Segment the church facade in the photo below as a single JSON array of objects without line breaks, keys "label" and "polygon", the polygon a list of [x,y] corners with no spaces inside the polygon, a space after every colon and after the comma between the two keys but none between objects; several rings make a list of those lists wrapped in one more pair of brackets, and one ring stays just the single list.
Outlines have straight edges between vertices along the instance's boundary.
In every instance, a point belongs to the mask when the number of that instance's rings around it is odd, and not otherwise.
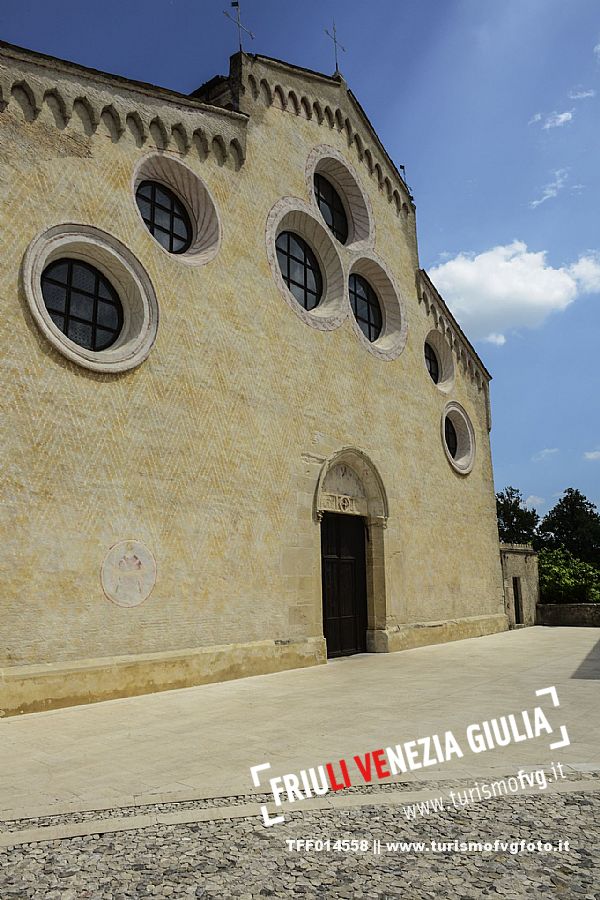
[{"label": "church facade", "polygon": [[1,353],[3,388],[0,706],[7,715],[322,663],[355,652],[386,652],[506,630],[490,446],[489,374],[418,262],[414,199],[342,76],[326,76],[261,56],[235,55],[228,76],[217,77],[189,96],[102,73],[8,45],[0,45],[0,165],[2,170]]}]

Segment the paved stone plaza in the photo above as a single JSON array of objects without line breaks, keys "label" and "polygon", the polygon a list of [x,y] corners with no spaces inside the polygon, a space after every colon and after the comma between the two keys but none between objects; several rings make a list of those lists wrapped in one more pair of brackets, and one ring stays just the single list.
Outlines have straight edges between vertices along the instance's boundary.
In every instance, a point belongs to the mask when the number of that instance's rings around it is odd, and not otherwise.
[{"label": "paved stone plaza", "polygon": [[[0,826],[0,896],[68,900],[154,896],[239,897],[475,898],[484,896],[600,898],[600,772],[598,698],[599,630],[536,628],[390,655],[357,657],[324,667],[2,721],[2,822]],[[278,774],[449,729],[459,734],[466,724],[536,706],[535,690],[552,685],[556,686],[561,706],[548,717],[566,724],[572,744],[553,753],[543,737],[407,774],[390,782],[354,788],[286,811],[286,823],[265,829],[258,808],[267,798],[251,786],[248,766],[267,760]],[[446,801],[442,810],[408,819],[404,810],[412,803],[493,780],[561,760],[565,777],[552,786],[455,807]],[[560,849],[513,852],[506,848],[467,852],[458,846],[437,851],[430,842],[542,842]],[[364,849],[290,850],[287,839],[365,840]],[[385,842],[424,842],[424,848],[385,848]],[[390,714],[389,695],[397,697],[395,715]],[[381,840],[384,850],[374,853],[374,839]]]}]

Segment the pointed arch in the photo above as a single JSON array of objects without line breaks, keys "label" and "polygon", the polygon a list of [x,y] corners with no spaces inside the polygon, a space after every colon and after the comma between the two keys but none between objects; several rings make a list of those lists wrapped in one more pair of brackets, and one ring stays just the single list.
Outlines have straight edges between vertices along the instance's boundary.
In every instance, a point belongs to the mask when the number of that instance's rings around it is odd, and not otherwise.
[{"label": "pointed arch", "polygon": [[242,148],[236,137],[229,142],[229,155],[232,161],[234,169],[237,171],[243,164],[244,160],[244,156]]},{"label": "pointed arch", "polygon": [[34,94],[29,85],[24,81],[14,83],[11,90],[12,96],[22,111],[25,121],[32,122],[37,116],[39,112],[36,103]]},{"label": "pointed arch", "polygon": [[113,143],[117,143],[123,131],[119,115],[112,104],[105,107],[104,108],[101,114],[101,121],[106,129],[108,135]]},{"label": "pointed arch", "polygon": [[96,118],[92,107],[86,97],[80,97],[74,100],[73,109],[74,115],[81,125],[85,134],[91,136],[97,128],[98,122]]},{"label": "pointed arch", "polygon": [[141,119],[137,112],[127,114],[126,119],[126,132],[131,135],[131,138],[137,147],[142,147],[146,137],[144,127]]},{"label": "pointed arch", "polygon": [[155,117],[150,124],[149,131],[156,148],[163,151],[168,145],[168,137],[166,129],[162,121],[159,117]]},{"label": "pointed arch", "polygon": [[308,99],[304,96],[300,100],[301,108],[301,112],[304,117],[309,120],[312,119],[312,108],[310,103]]},{"label": "pointed arch", "polygon": [[359,159],[363,160],[364,150],[364,146],[363,141],[361,137],[358,133],[355,133],[354,138],[354,142]]},{"label": "pointed arch", "polygon": [[62,130],[66,127],[69,119],[64,101],[61,95],[55,90],[47,90],[44,95],[44,102],[48,107],[53,116],[56,127]]},{"label": "pointed arch", "polygon": [[[369,521],[375,521],[383,525],[387,524],[389,513],[388,501],[383,481],[376,467],[367,454],[355,447],[346,447],[334,453],[324,464],[319,475],[315,497],[315,516],[318,520],[325,511],[337,511],[366,516]],[[353,499],[357,502],[349,505],[355,508],[338,509],[334,496],[341,496]],[[362,498],[359,489],[355,489],[354,496],[350,487],[357,481],[362,488]],[[345,474],[341,469],[349,469],[355,477],[350,476],[344,483]],[[332,488],[342,488],[345,482],[349,487],[349,494]]]},{"label": "pointed arch", "polygon": [[273,95],[270,86],[264,77],[260,82],[259,89],[259,94],[262,101],[267,106],[271,106],[273,103]]},{"label": "pointed arch", "polygon": [[259,89],[255,76],[249,73],[248,80],[248,86],[253,100],[257,99],[259,95]]},{"label": "pointed arch", "polygon": [[287,104],[284,92],[280,85],[276,85],[273,92],[273,106],[282,110],[285,110]]},{"label": "pointed arch", "polygon": [[218,165],[222,166],[225,162],[227,155],[226,148],[223,139],[220,135],[216,135],[212,140],[211,145],[211,150]]},{"label": "pointed arch", "polygon": [[288,94],[288,106],[291,106],[291,111],[296,115],[300,115],[300,105],[296,94],[292,89]]},{"label": "pointed arch", "polygon": [[355,447],[346,447],[334,453],[323,465],[319,477],[315,494],[315,519],[319,523],[325,513],[361,516],[367,525],[366,556],[366,594],[367,629],[366,638],[367,650],[373,652],[386,650],[387,602],[385,572],[385,534],[389,513],[388,500],[383,481],[377,468],[367,454]]},{"label": "pointed arch", "polygon": [[187,132],[184,126],[180,122],[171,128],[172,139],[177,151],[184,155],[188,152],[189,146],[189,142]]}]

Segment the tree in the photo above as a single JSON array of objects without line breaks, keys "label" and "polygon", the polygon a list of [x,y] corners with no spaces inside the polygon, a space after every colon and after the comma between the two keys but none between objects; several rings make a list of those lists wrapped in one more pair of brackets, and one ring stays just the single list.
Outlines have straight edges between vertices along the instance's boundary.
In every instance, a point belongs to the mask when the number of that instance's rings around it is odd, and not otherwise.
[{"label": "tree", "polygon": [[540,598],[542,603],[575,603],[600,602],[600,569],[578,559],[566,550],[561,548],[553,550],[547,549],[540,550],[538,557],[539,566]]},{"label": "tree", "polygon": [[571,553],[576,558],[600,568],[600,516],[595,505],[590,502],[578,489],[568,488],[564,492],[562,497],[544,518],[540,526],[536,543],[539,548],[556,549],[563,548]]},{"label": "tree", "polygon": [[508,485],[505,490],[497,493],[496,498],[498,525],[500,540],[506,543],[530,543],[534,538],[539,521],[539,517],[535,509],[526,509],[521,492],[515,488]]}]

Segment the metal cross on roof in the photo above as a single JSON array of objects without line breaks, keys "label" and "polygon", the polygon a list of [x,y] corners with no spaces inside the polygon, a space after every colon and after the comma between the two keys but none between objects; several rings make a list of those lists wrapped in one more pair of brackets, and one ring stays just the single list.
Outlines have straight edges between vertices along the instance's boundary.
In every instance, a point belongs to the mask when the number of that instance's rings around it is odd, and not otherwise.
[{"label": "metal cross on roof", "polygon": [[340,75],[338,63],[338,47],[344,52],[346,52],[346,48],[338,41],[336,29],[335,20],[333,20],[333,33],[331,33],[326,29],[324,29],[326,34],[331,38],[334,44],[335,60],[335,75]]},{"label": "metal cross on roof", "polygon": [[239,0],[232,0],[231,5],[232,8],[236,9],[237,17],[235,18],[227,11],[223,11],[225,16],[237,25],[239,42],[239,51],[243,53],[242,38],[242,31],[246,32],[250,37],[250,38],[254,40],[255,36],[251,31],[242,24],[240,16],[240,4]]}]

